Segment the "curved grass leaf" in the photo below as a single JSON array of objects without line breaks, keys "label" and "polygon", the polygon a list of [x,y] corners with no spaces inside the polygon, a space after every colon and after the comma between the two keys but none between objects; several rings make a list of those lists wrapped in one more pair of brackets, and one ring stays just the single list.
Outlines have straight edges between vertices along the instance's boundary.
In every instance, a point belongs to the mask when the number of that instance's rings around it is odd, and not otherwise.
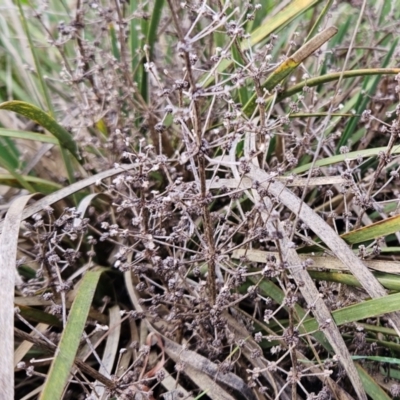
[{"label": "curved grass leaf", "polygon": [[0,110],[7,110],[15,112],[35,122],[47,130],[56,137],[62,147],[70,151],[70,152],[78,161],[82,161],[79,155],[77,146],[70,133],[56,122],[53,118],[42,110],[35,106],[21,101],[11,101],[0,104]]},{"label": "curved grass leaf", "polygon": [[87,272],[84,276],[77,290],[77,294],[70,311],[70,313],[53,361],[39,400],[57,400],[62,398],[64,390],[68,382],[70,373],[87,320],[88,314],[100,276],[103,271],[101,268]]}]

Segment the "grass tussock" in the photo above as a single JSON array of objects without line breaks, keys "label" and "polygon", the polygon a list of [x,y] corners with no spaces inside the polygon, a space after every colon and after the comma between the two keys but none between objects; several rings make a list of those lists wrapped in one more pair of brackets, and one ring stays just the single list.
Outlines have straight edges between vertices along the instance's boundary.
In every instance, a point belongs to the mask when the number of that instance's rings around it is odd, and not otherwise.
[{"label": "grass tussock", "polygon": [[240,1],[179,2],[174,0],[135,1],[4,1],[0,26],[0,166],[1,214],[0,260],[1,330],[0,397],[6,399],[213,399],[392,399],[400,395],[399,344],[400,327],[399,144],[399,8],[397,2],[274,1],[257,3]]}]

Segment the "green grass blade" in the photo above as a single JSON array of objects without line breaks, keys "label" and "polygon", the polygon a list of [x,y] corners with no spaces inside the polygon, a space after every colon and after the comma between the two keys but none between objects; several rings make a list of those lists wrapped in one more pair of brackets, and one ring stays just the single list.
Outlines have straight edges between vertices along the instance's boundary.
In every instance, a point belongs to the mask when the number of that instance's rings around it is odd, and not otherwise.
[{"label": "green grass blade", "polygon": [[318,112],[314,113],[296,113],[288,115],[289,118],[303,118],[320,117],[324,117],[328,116],[335,117],[347,117],[351,118],[356,116],[356,114],[342,113],[335,113],[321,112]]},{"label": "green grass blade", "polygon": [[[266,279],[259,283],[259,287],[260,293],[267,297],[269,297],[278,303],[278,304],[282,304],[285,300],[285,293],[273,282]],[[330,344],[323,334],[322,332],[315,332],[314,336],[328,351],[332,351],[332,348]],[[296,304],[294,306],[295,313],[299,319],[304,319],[306,312],[300,305]],[[258,283],[256,279],[250,277],[250,281],[254,284]]]},{"label": "green grass blade", "polygon": [[[339,29],[337,34],[332,39],[328,44],[328,49],[331,49],[340,44],[343,43],[346,34],[351,24],[352,16],[350,15],[343,23],[337,24]],[[328,69],[328,66],[331,65],[334,59],[334,55],[332,52],[328,52],[325,57],[323,65],[320,72],[320,75],[325,75]],[[320,86],[317,91],[320,92],[322,86]]]},{"label": "green grass blade", "polygon": [[[239,50],[235,47],[237,46],[233,46],[232,49],[232,54],[233,58],[236,62],[234,63],[236,71],[237,70],[239,70],[243,64],[244,61],[242,59],[240,55]],[[246,104],[248,101],[249,96],[248,92],[247,85],[242,85],[244,86],[239,87],[238,91],[240,104]]]},{"label": "green grass blade", "polygon": [[[138,81],[141,95],[144,101],[148,103],[148,81],[149,77],[144,65],[146,61],[146,57],[143,57],[139,65],[138,74]],[[149,21],[143,17],[141,20],[141,31],[144,36],[140,43],[140,50],[144,55],[144,45],[147,44],[147,41],[149,29]],[[143,12],[146,13],[148,12],[149,6],[146,2],[143,6]]]},{"label": "green grass blade", "polygon": [[60,146],[70,151],[73,156],[79,161],[82,161],[79,155],[77,146],[70,133],[66,129],[62,127],[49,115],[42,110],[35,106],[21,101],[11,101],[0,104],[0,109],[12,111],[17,113],[35,122],[47,130],[56,137],[60,144]]},{"label": "green grass blade", "polygon": [[2,137],[4,138],[0,138],[0,159],[4,159],[8,164],[13,166],[14,169],[18,169],[21,167],[20,162],[20,154],[17,148],[14,143],[11,139],[7,137]]},{"label": "green grass blade", "polygon": [[31,34],[20,0],[17,1],[21,17],[23,26],[27,37],[32,55],[35,63],[35,67],[38,79],[40,84],[41,90],[45,100],[45,102],[51,116],[54,116],[54,110],[47,87],[44,81],[41,66],[41,62],[40,62],[34,45],[32,39]]},{"label": "green grass blade", "polygon": [[55,316],[39,309],[23,305],[19,305],[17,299],[15,304],[20,310],[20,314],[26,319],[30,321],[40,322],[41,323],[45,323],[52,326],[62,328],[62,322]]},{"label": "green grass blade", "polygon": [[[397,294],[388,295],[384,297],[366,301],[331,312],[336,325],[341,325],[366,319],[397,311],[400,309],[400,293],[395,293]],[[307,331],[312,331],[319,328],[317,322],[314,318],[305,321],[303,325]]]},{"label": "green grass blade", "polygon": [[333,2],[333,0],[328,0],[320,13],[313,26],[309,32],[304,42],[308,42],[316,33],[319,27],[323,21],[331,6]]},{"label": "green grass blade", "polygon": [[342,235],[341,236],[347,243],[352,244],[364,242],[382,237],[398,232],[400,229],[400,215],[395,215],[397,216],[390,217],[386,219],[358,229]]},{"label": "green grass blade", "polygon": [[57,400],[62,398],[63,392],[68,382],[69,376],[87,320],[90,308],[100,276],[103,271],[102,269],[99,269],[86,272],[79,286],[76,297],[71,308],[67,323],[63,332],[55,357],[53,361],[39,400]]},{"label": "green grass blade", "polygon": [[386,393],[379,385],[369,373],[356,362],[355,365],[359,374],[366,392],[373,400],[392,400]]},{"label": "green grass blade", "polygon": [[[341,72],[337,72],[320,76],[314,78],[310,78],[290,87],[277,96],[277,102],[282,100],[302,91],[304,87],[313,87],[330,82],[338,80],[341,76]],[[343,73],[343,79],[351,78],[356,77],[374,75],[396,75],[400,73],[400,68],[372,68],[370,69],[361,69],[345,71]]]},{"label": "green grass blade", "polygon": [[[21,175],[20,177],[28,184],[32,187],[31,193],[38,192],[44,194],[49,194],[61,189],[62,186],[56,183],[47,180],[32,176]],[[0,174],[0,185],[17,188],[27,188],[21,184],[20,180],[16,179],[16,177],[10,173],[11,174]]]},{"label": "green grass blade", "polygon": [[154,48],[157,38],[157,31],[160,25],[160,21],[163,9],[164,4],[164,0],[156,0],[154,4],[154,6],[150,23],[147,34],[147,44],[149,45],[150,49],[150,54],[152,54],[154,50]]},{"label": "green grass blade", "polygon": [[120,60],[120,52],[118,46],[118,41],[114,26],[111,24],[109,27],[110,38],[112,53],[114,57],[118,60]]},{"label": "green grass blade", "polygon": [[253,5],[253,6],[257,4],[260,6],[259,10],[254,13],[254,19],[251,21],[247,21],[245,28],[247,32],[255,32],[257,28],[259,28],[265,18],[273,8],[272,4],[267,2],[262,2],[252,1]]},{"label": "green grass blade", "polygon": [[[136,83],[140,84],[140,80],[137,79],[136,73],[138,69],[139,64],[142,57],[140,46],[141,43],[140,34],[142,34],[138,29],[138,22],[134,17],[130,23],[130,34],[129,38],[130,52],[132,59],[131,63],[132,71],[134,75]],[[133,0],[129,2],[129,11],[132,16],[137,11],[138,5],[138,0]]]},{"label": "green grass blade", "polygon": [[[375,148],[351,152],[344,154],[340,154],[322,159],[315,162],[314,167],[321,167],[330,165],[347,160],[356,160],[360,157],[361,158],[366,158],[376,156],[378,156],[380,152],[383,152],[387,150],[387,147],[381,147]],[[308,171],[312,167],[312,163],[309,163],[298,167],[290,171],[290,173],[297,174],[303,173]],[[400,154],[400,146],[397,146],[393,149],[392,154]]]},{"label": "green grass blade", "polygon": [[357,356],[352,356],[352,359],[357,360],[368,360],[375,361],[383,363],[398,365],[400,365],[400,359],[391,357],[375,356],[367,356],[359,355]]},{"label": "green grass blade", "polygon": [[[258,44],[272,33],[284,27],[294,19],[302,14],[312,7],[319,3],[320,0],[293,0],[283,9],[276,15],[275,15],[270,19],[266,19],[261,26],[252,32],[250,42],[252,46]],[[245,42],[243,48],[247,48],[248,47]]]},{"label": "green grass blade", "polygon": [[[149,55],[151,61],[154,50],[155,44],[157,37],[157,30],[158,30],[163,8],[164,0],[156,0],[154,6],[150,21],[143,19],[141,24],[142,26],[142,33],[145,34],[145,39],[140,44],[141,50],[146,43],[149,47]],[[138,82],[140,85],[140,91],[143,98],[146,102],[149,100],[148,87],[148,80],[149,78],[148,73],[145,69],[143,64],[139,65],[138,78]]]},{"label": "green grass blade", "polygon": [[0,166],[8,171],[9,173],[15,180],[20,185],[18,186],[27,190],[31,193],[34,193],[35,191],[34,187],[25,179],[25,177],[20,174],[12,163],[9,162],[6,158],[0,157]]},{"label": "green grass blade", "polygon": [[[336,151],[339,153],[342,146],[347,145],[348,142],[356,128],[362,113],[366,108],[367,104],[370,102],[370,98],[376,93],[377,86],[380,80],[380,75],[378,75],[371,80],[373,81],[365,80],[363,88],[359,95],[356,107],[356,114],[361,115],[353,119],[347,124],[345,129],[337,145]],[[382,67],[386,67],[389,63],[397,46],[398,38],[394,40],[392,45],[382,64]]]},{"label": "green grass blade", "polygon": [[[361,285],[353,275],[348,274],[344,273],[332,272],[323,272],[319,271],[309,270],[309,273],[312,278],[322,281],[335,282],[355,287],[361,287]],[[374,273],[374,274],[377,279],[386,289],[391,290],[400,291],[400,277],[396,275],[388,274],[381,275]]]},{"label": "green grass blade", "polygon": [[60,143],[58,141],[56,138],[46,135],[39,133],[27,131],[12,130],[10,129],[0,128],[0,136],[18,139],[28,140],[38,142],[51,143],[56,145]]}]

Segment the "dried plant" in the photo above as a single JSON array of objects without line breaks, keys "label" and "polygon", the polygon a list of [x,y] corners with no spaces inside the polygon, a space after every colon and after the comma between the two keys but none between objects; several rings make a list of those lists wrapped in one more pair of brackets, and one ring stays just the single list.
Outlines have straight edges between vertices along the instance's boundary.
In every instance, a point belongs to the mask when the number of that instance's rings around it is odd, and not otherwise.
[{"label": "dried plant", "polygon": [[1,79],[0,156],[3,219],[0,240],[2,309],[0,315],[0,341],[5,344],[0,373],[1,398],[39,399],[368,399],[392,398],[399,395],[397,351],[400,332],[398,261],[399,106],[398,17],[397,3],[303,1],[262,3],[209,1],[180,3],[174,0],[128,1],[27,2],[6,0],[0,40]]}]

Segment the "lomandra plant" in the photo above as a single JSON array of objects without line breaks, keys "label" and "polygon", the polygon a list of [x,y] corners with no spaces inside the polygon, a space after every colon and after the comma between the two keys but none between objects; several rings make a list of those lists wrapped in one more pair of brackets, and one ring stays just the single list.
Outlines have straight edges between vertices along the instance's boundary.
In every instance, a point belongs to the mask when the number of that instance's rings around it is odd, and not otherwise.
[{"label": "lomandra plant", "polygon": [[398,12],[397,2],[351,4],[306,0],[260,3],[237,1],[178,2],[174,0],[137,1],[7,2],[1,24],[0,157],[4,218],[0,226],[0,284],[1,399],[44,399],[352,399],[390,399],[400,394],[398,360],[400,327],[398,241],[399,125]]}]

